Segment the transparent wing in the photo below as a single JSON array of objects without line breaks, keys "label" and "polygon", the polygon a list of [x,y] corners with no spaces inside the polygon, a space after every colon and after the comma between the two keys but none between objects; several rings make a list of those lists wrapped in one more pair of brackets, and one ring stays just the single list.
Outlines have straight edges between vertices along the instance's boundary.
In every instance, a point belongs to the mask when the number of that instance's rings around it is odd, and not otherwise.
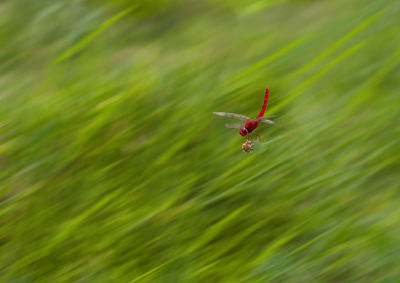
[{"label": "transparent wing", "polygon": [[263,116],[255,119],[259,121],[272,118],[277,117],[274,115],[270,116]]},{"label": "transparent wing", "polygon": [[226,124],[225,126],[228,128],[242,128],[244,127],[244,123],[233,123],[231,124]]},{"label": "transparent wing", "polygon": [[278,124],[273,121],[266,119],[268,120],[261,120],[260,122],[269,124],[278,125],[280,124]]},{"label": "transparent wing", "polygon": [[241,120],[248,120],[252,118],[239,114],[232,113],[220,112],[213,112],[214,115],[220,116],[233,118]]}]

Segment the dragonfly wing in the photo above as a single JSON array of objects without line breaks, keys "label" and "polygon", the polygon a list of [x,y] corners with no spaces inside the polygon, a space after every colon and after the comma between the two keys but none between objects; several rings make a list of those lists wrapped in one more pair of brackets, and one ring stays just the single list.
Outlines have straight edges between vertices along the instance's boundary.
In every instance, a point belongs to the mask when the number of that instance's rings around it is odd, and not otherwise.
[{"label": "dragonfly wing", "polygon": [[226,124],[225,126],[228,128],[242,128],[244,127],[244,123],[233,123],[231,124]]},{"label": "dragonfly wing", "polygon": [[267,119],[265,120],[261,120],[260,122],[269,124],[280,125],[278,124],[273,121]]},{"label": "dragonfly wing", "polygon": [[252,118],[239,114],[232,113],[220,112],[213,112],[214,115],[220,116],[233,118],[241,120],[248,120]]},{"label": "dragonfly wing", "polygon": [[259,121],[272,118],[277,117],[274,115],[270,116],[263,116],[256,119],[257,120]]}]

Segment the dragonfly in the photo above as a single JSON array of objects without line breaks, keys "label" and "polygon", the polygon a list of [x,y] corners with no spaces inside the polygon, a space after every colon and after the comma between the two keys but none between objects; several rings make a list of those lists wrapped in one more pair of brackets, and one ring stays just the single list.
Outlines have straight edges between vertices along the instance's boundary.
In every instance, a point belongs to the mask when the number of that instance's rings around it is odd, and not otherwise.
[{"label": "dragonfly", "polygon": [[270,119],[276,116],[264,116],[265,111],[267,107],[269,96],[269,89],[267,85],[264,98],[264,102],[262,108],[260,112],[254,120],[249,117],[241,114],[221,112],[213,112],[214,115],[232,118],[242,120],[242,122],[238,123],[226,124],[225,126],[228,128],[239,128],[239,134],[242,136],[247,136],[248,140],[252,133],[259,137],[257,133],[252,132],[262,123],[270,124],[275,125],[279,125]]}]

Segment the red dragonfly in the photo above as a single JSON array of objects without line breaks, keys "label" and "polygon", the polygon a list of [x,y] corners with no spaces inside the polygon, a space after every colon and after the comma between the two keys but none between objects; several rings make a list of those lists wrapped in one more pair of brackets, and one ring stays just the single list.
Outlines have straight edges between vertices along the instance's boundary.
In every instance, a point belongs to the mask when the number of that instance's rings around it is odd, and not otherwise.
[{"label": "red dragonfly", "polygon": [[[263,107],[258,115],[255,119],[251,119],[251,118],[244,115],[232,113],[220,112],[213,112],[213,114],[220,116],[228,117],[238,119],[243,121],[240,123],[226,124],[225,126],[228,128],[240,128],[239,134],[243,136],[249,135],[258,127],[260,123],[274,124],[277,125],[277,124],[269,119],[276,116],[263,116],[267,106],[269,95],[269,90],[267,86],[265,95]],[[255,132],[254,134],[258,136]]]}]

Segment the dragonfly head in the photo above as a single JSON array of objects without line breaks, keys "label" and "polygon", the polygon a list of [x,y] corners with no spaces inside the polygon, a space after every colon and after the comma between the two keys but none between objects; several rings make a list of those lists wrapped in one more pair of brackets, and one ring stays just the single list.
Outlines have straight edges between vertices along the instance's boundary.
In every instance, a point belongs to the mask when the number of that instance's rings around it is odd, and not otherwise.
[{"label": "dragonfly head", "polygon": [[240,135],[244,136],[248,134],[248,130],[245,128],[241,128],[239,132]]}]

